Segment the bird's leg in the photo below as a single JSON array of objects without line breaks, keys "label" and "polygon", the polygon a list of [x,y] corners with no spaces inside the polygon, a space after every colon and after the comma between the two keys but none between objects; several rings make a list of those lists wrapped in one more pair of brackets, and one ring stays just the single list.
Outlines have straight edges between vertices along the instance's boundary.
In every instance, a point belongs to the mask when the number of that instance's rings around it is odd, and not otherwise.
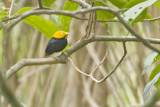
[{"label": "bird's leg", "polygon": [[57,62],[59,60],[57,56],[53,57]]},{"label": "bird's leg", "polygon": [[61,55],[64,54],[65,56],[69,56],[68,55],[66,52],[62,51]]}]

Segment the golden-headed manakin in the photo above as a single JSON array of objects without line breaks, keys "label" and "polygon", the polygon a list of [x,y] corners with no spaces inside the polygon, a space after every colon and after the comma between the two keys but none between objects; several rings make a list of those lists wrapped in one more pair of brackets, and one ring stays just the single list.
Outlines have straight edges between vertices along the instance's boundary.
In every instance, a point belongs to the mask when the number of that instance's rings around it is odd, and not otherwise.
[{"label": "golden-headed manakin", "polygon": [[51,55],[51,54],[55,52],[59,52],[63,50],[67,45],[68,43],[66,37],[68,33],[68,32],[61,31],[57,31],[49,41],[46,48],[45,52],[45,56]]}]

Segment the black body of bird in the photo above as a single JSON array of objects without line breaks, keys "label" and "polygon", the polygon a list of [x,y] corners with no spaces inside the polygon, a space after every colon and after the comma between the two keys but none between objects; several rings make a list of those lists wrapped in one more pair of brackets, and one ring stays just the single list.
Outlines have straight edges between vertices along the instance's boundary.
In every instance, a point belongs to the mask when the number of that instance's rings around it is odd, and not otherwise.
[{"label": "black body of bird", "polygon": [[66,37],[62,37],[64,38],[58,39],[54,38],[50,39],[46,48],[45,52],[45,56],[51,55],[51,54],[55,52],[59,52],[63,50],[67,45],[67,41]]}]

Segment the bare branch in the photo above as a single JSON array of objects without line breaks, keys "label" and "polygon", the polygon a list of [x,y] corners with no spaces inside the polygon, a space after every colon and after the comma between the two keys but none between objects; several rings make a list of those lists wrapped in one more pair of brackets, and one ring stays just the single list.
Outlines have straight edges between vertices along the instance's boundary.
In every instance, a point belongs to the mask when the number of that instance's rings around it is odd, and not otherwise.
[{"label": "bare branch", "polygon": [[14,3],[14,0],[12,0],[11,6],[9,12],[9,19],[11,16],[11,14]]},{"label": "bare branch", "polygon": [[42,1],[40,0],[38,0],[38,4],[40,9],[42,9],[43,8]]},{"label": "bare branch", "polygon": [[17,99],[8,87],[6,82],[3,76],[1,70],[0,73],[0,88],[2,92],[2,93],[9,102],[13,107],[23,107],[23,106]]},{"label": "bare branch", "polygon": [[19,17],[18,17],[12,22],[8,28],[9,29],[10,29],[20,21],[25,18],[31,15],[35,15],[46,14],[51,14],[64,15],[72,17],[75,17],[75,19],[77,14],[82,14],[87,13],[93,11],[99,10],[108,11],[114,14],[119,11],[123,11],[124,9],[117,10],[112,8],[100,6],[96,6],[98,7],[93,7],[86,9],[82,9],[74,11],[70,11],[58,10],[49,10],[51,9],[43,10],[34,10],[36,9],[28,11],[27,11],[19,15]]},{"label": "bare branch", "polygon": [[62,55],[57,58],[44,58],[30,59],[23,59],[21,60],[9,69],[6,73],[6,77],[9,78],[19,70],[24,67],[26,66],[39,65],[50,64],[65,63],[65,61],[66,60],[62,59],[66,57],[63,55]]},{"label": "bare branch", "polygon": [[135,31],[128,25],[124,19],[120,16],[119,12],[116,13],[115,11],[115,14],[119,20],[124,26],[127,30],[137,38],[147,47],[154,51],[158,52],[160,55],[160,50],[153,46],[146,40]]},{"label": "bare branch", "polygon": [[75,69],[80,73],[86,76],[91,78],[91,79],[97,83],[99,83],[99,81],[95,78],[94,78],[92,74],[96,71],[96,70],[103,62],[106,58],[107,56],[107,50],[106,53],[104,57],[100,63],[94,68],[90,74],[88,74],[82,71],[78,68],[76,67],[71,58],[68,57],[68,58]]},{"label": "bare branch", "polygon": [[76,3],[77,3],[83,7],[84,8],[90,8],[92,6],[90,5],[84,1],[82,0],[69,0]]},{"label": "bare branch", "polygon": [[[83,47],[89,43],[97,41],[107,41],[124,42],[131,41],[136,42],[140,42],[140,40],[133,36],[97,36],[90,38],[91,39],[76,42],[76,43],[68,48],[65,52],[67,55],[61,54],[63,55],[61,55],[56,58],[45,58],[29,59],[23,59],[21,60],[13,66],[7,71],[7,78],[9,78],[17,72],[17,71],[26,66],[41,65],[50,64],[65,63],[66,60],[68,56],[69,56],[75,52],[76,51]],[[150,42],[150,43],[159,44],[160,44],[160,39],[148,38],[144,39]]]},{"label": "bare branch", "polygon": [[94,75],[93,74],[102,63],[103,63],[106,58],[108,53],[107,54],[107,50],[106,49],[106,53],[104,57],[100,63],[94,68],[90,74],[90,75]]},{"label": "bare branch", "polygon": [[76,67],[71,58],[68,57],[69,60],[75,69],[80,73],[84,75],[89,77],[90,75],[86,73],[81,71],[80,69]]},{"label": "bare branch", "polygon": [[123,55],[115,67],[107,76],[102,79],[96,82],[98,83],[102,83],[104,81],[115,72],[118,67],[124,59],[127,53],[125,42],[123,42],[123,46],[124,54]]},{"label": "bare branch", "polygon": [[22,15],[21,15],[10,24],[10,26],[8,26],[8,29],[10,29],[20,21],[25,18],[31,15],[42,14],[52,14],[65,15],[73,17],[77,15],[78,14],[82,14],[93,11],[100,10],[107,11],[112,13],[117,16],[117,17],[119,20],[129,32],[135,36],[147,47],[159,53],[160,53],[160,50],[154,47],[147,41],[136,32],[132,29],[120,15],[120,11],[122,11],[125,9],[119,10],[117,10],[112,8],[100,6],[96,6],[98,7],[93,7],[86,9],[82,9],[74,11],[70,12],[72,11],[66,11],[50,10],[33,10],[22,13]]},{"label": "bare branch", "polygon": [[153,21],[160,20],[160,17],[155,17],[157,18],[149,19],[144,19],[143,22],[148,22]]}]

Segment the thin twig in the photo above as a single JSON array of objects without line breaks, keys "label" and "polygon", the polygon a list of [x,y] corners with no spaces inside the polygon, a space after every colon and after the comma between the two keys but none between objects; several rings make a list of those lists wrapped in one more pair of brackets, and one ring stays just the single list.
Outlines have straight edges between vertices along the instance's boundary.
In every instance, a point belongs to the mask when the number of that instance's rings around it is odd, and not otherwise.
[{"label": "thin twig", "polygon": [[160,20],[160,17],[155,17],[157,18],[149,19],[144,19],[143,22],[148,22],[153,21]]},{"label": "thin twig", "polygon": [[106,58],[107,56],[107,51],[104,57],[100,63],[94,68],[90,74],[87,74],[82,71],[75,66],[73,62],[70,58],[68,58],[72,64],[75,69],[82,74],[86,76],[88,76],[94,81],[97,83],[101,83],[105,81],[107,78],[113,74],[121,63],[124,59],[127,53],[125,42],[123,42],[123,47],[124,53],[122,57],[117,64],[113,70],[105,77],[100,80],[97,80],[97,79],[93,77],[93,74],[96,70],[103,62]]},{"label": "thin twig", "polygon": [[80,69],[76,67],[71,58],[68,57],[69,60],[75,69],[80,73],[84,75],[89,77],[90,75],[86,73],[81,71]]},{"label": "thin twig", "polygon": [[9,19],[11,17],[11,13],[13,8],[14,2],[14,0],[12,0],[11,6],[9,12]]},{"label": "thin twig", "polygon": [[92,6],[90,5],[84,1],[82,0],[69,0],[76,3],[77,3],[83,7],[84,8],[90,8]]},{"label": "thin twig", "polygon": [[76,67],[71,58],[68,57],[68,58],[75,69],[80,73],[86,76],[91,78],[91,79],[97,83],[99,83],[99,81],[95,78],[94,78],[92,74],[96,71],[96,70],[103,62],[106,58],[107,56],[107,50],[106,53],[104,57],[100,63],[92,70],[90,74],[88,74],[82,71],[77,67]]},{"label": "thin twig", "polygon": [[108,53],[107,54],[107,50],[106,49],[106,53],[101,62],[91,71],[90,75],[94,75],[93,74],[97,69],[101,64],[102,66],[102,64],[106,58]]},{"label": "thin twig", "polygon": [[107,76],[102,79],[96,82],[98,83],[102,83],[104,81],[115,72],[118,67],[124,59],[127,53],[125,42],[123,42],[123,46],[124,54],[123,55],[115,67]]},{"label": "thin twig", "polygon": [[43,8],[42,1],[40,0],[38,0],[38,4],[40,9],[42,9]]}]

